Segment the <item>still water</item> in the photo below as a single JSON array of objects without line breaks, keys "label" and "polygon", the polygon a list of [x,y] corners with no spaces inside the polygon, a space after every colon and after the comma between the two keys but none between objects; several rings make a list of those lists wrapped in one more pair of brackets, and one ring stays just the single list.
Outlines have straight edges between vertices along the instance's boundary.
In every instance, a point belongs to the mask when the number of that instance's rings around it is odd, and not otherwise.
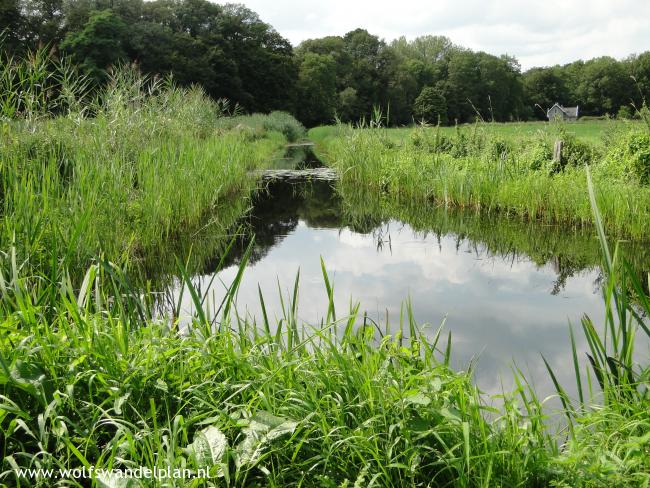
[{"label": "still water", "polygon": [[[410,300],[416,320],[432,334],[444,322],[444,331],[452,333],[452,366],[465,370],[474,359],[476,382],[486,392],[496,394],[512,385],[510,369],[514,363],[532,379],[543,397],[554,392],[540,354],[545,356],[569,391],[574,380],[568,329],[570,322],[579,331],[581,315],[587,314],[600,324],[604,309],[600,288],[601,275],[598,265],[598,244],[591,232],[567,231],[557,228],[440,210],[402,212],[399,217],[373,209],[359,211],[360,203],[347,201],[332,182],[295,183],[273,182],[255,198],[253,208],[245,220],[245,233],[223,270],[214,270],[215,261],[193,278],[197,286],[208,293],[211,303],[218,303],[237,274],[239,257],[248,240],[255,234],[254,249],[237,294],[237,313],[261,318],[258,285],[263,294],[269,318],[282,316],[279,295],[291,296],[296,275],[300,270],[299,315],[302,322],[316,326],[326,314],[328,302],[320,264],[321,257],[333,282],[337,317],[345,315],[352,303],[360,302],[360,310],[379,322],[397,328],[405,302]],[[183,311],[192,314],[191,300],[183,298]],[[578,349],[584,353],[586,347],[578,331]]]}]

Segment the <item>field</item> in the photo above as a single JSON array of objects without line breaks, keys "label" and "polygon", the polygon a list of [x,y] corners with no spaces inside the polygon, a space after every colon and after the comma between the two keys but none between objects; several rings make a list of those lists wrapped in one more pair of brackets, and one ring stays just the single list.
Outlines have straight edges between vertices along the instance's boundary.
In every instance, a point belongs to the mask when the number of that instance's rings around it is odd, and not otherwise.
[{"label": "field", "polygon": [[[417,205],[433,203],[438,188],[423,167],[447,172],[435,181],[452,181],[442,202],[593,225],[601,240],[607,315],[595,323],[585,316],[581,327],[590,344],[590,361],[573,356],[579,398],[569,398],[561,384],[555,384],[563,409],[552,413],[516,367],[513,372],[517,387],[495,399],[484,396],[472,382],[472,364],[463,372],[449,368],[454,343],[441,327],[432,339],[422,333],[406,302],[397,331],[367,321],[353,301],[347,310],[334,309],[332,280],[323,264],[323,302],[329,311],[317,325],[300,321],[298,304],[299,274],[278,318],[241,316],[236,308],[237,288],[253,246],[248,247],[222,304],[213,304],[190,280],[193,266],[217,253],[224,264],[236,224],[257,184],[250,171],[264,167],[289,140],[302,135],[301,126],[287,114],[231,116],[227,106],[210,100],[200,89],[180,89],[168,81],[148,80],[129,70],[119,73],[91,102],[80,102],[60,71],[56,101],[37,107],[43,79],[14,92],[16,105],[5,99],[1,128],[0,331],[0,483],[5,486],[52,486],[53,475],[68,486],[317,486],[321,487],[492,486],[647,486],[650,482],[650,412],[647,365],[634,362],[635,334],[648,335],[650,304],[642,282],[607,245],[605,227],[638,236],[647,236],[647,189],[637,166],[611,166],[593,174],[597,183],[610,176],[614,184],[596,195],[582,168],[521,170],[529,186],[515,187],[508,168],[522,149],[470,136],[473,128],[451,129],[445,140],[432,129],[399,130],[338,128],[312,131],[328,161],[342,171],[342,192],[361,184],[366,190]],[[184,282],[197,312],[181,329],[178,303],[160,311],[156,294],[169,280]],[[122,479],[101,470],[136,470],[144,468],[174,473],[159,480]],[[547,185],[556,193],[566,191],[564,207],[540,193],[532,210],[528,202]],[[92,480],[71,476],[72,469],[93,471]],[[469,190],[463,186],[473,174],[479,175]],[[597,208],[600,204],[606,222],[602,227]],[[579,332],[567,329],[568,342]],[[437,152],[447,138],[443,156]]]},{"label": "field", "polygon": [[[585,142],[596,144],[602,144],[604,135],[631,126],[639,126],[639,121],[618,121],[614,119],[608,120],[581,120],[564,125],[566,132]],[[479,123],[480,126],[488,127],[491,134],[511,140],[523,137],[535,136],[539,132],[546,132],[554,129],[554,124],[547,122],[509,122],[507,123]],[[412,128],[407,127],[390,130],[390,137],[397,142],[408,136]],[[449,126],[440,127],[440,133],[446,136],[453,136],[457,127]],[[463,124],[458,127],[464,130],[473,128],[474,124]]]},{"label": "field", "polygon": [[[643,239],[650,235],[650,189],[647,184],[650,173],[650,138],[645,124],[633,122],[589,122],[572,124],[482,124],[454,127],[419,127],[407,129],[386,129],[376,122],[373,127],[352,130],[349,126],[313,128],[310,133],[323,160],[340,171],[342,184],[362,187],[396,201],[425,203],[445,207],[459,207],[487,213],[498,213],[546,223],[558,223],[569,226],[593,226],[584,170],[585,165],[591,165],[598,201],[607,231],[619,236]],[[564,144],[561,161],[552,159],[555,140],[562,140]]]}]

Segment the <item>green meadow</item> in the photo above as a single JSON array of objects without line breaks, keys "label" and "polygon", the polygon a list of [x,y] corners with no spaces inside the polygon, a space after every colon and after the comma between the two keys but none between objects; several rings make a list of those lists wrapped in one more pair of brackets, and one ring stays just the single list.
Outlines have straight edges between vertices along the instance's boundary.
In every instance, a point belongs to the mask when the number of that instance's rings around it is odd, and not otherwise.
[{"label": "green meadow", "polygon": [[[382,127],[381,117],[358,129],[345,125],[315,128],[308,133],[317,144],[318,155],[341,174],[341,186],[361,187],[396,202],[417,202],[442,207],[455,207],[568,226],[593,226],[592,210],[588,199],[584,166],[591,166],[596,192],[596,201],[602,213],[605,228],[616,236],[644,239],[650,234],[650,187],[649,116],[644,108],[645,122],[607,122],[492,124],[481,123],[452,127],[419,126],[414,128],[392,129]],[[563,143],[561,157],[556,160],[553,153],[556,140]]]},{"label": "green meadow", "polygon": [[[638,126],[641,122],[633,120],[618,120],[614,119],[592,120],[587,119],[574,122],[568,122],[563,125],[567,133],[585,142],[596,144],[602,144],[605,135],[621,129]],[[556,123],[544,121],[530,121],[528,122],[479,122],[478,126],[489,127],[489,133],[509,140],[513,140],[523,137],[531,137],[541,132],[545,133],[553,130]],[[397,143],[409,136],[412,130],[411,126],[401,128],[393,128],[389,133],[389,137]],[[446,136],[453,136],[457,128],[453,126],[440,126],[439,133]],[[462,124],[458,126],[463,130],[471,130],[475,124]],[[318,128],[319,131],[325,128]]]}]

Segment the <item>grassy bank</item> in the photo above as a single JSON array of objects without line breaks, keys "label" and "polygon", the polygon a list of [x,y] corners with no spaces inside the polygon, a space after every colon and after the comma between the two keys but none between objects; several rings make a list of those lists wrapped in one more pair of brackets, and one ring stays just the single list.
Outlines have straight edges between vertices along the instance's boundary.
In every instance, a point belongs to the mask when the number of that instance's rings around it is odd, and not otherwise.
[{"label": "grassy bank", "polygon": [[[116,73],[109,85],[90,100],[83,100],[84,93],[76,93],[80,101],[63,109],[53,100],[36,112],[0,122],[0,195],[2,224],[0,235],[3,249],[15,246],[18,261],[41,271],[56,264],[70,269],[85,268],[92,258],[102,253],[114,260],[161,271],[162,263],[175,270],[175,261],[170,250],[176,250],[178,255],[189,256],[191,236],[208,228],[212,245],[203,245],[195,252],[213,255],[226,240],[224,235],[246,208],[246,201],[256,183],[249,175],[250,170],[261,168],[282,151],[287,139],[283,131],[286,125],[285,114],[241,116],[232,124],[223,104],[211,101],[198,89],[180,89],[167,82],[145,79],[129,68]],[[292,135],[299,134],[300,126],[293,120]]]},{"label": "grassy bank", "polygon": [[[212,483],[233,486],[332,486],[349,485],[406,486],[428,483],[476,486],[477,480],[533,480],[547,473],[533,473],[531,467],[549,456],[542,446],[549,445],[540,431],[541,414],[535,414],[533,430],[523,427],[524,417],[513,405],[503,419],[504,428],[494,429],[484,420],[481,400],[467,373],[453,373],[425,339],[408,344],[397,337],[386,337],[378,344],[361,317],[352,315],[336,322],[333,313],[318,331],[304,331],[296,319],[297,303],[287,296],[287,312],[276,333],[260,331],[252,322],[237,319],[233,313],[220,317],[216,333],[207,319],[197,318],[187,334],[181,336],[163,322],[150,321],[144,326],[135,301],[107,320],[102,292],[96,288],[107,268],[92,267],[79,297],[77,290],[9,285],[14,294],[60,293],[60,302],[68,304],[47,322],[25,318],[6,295],[2,307],[11,313],[3,325],[3,395],[3,481],[12,484],[12,465],[50,468],[92,465],[103,467],[212,468]],[[212,486],[205,480],[193,485]]]},{"label": "grassy bank", "polygon": [[[469,208],[488,213],[493,212],[546,222],[582,226],[593,226],[592,212],[587,196],[584,165],[591,165],[597,192],[597,201],[602,213],[606,229],[613,234],[644,238],[650,235],[650,188],[648,184],[650,172],[650,137],[644,123],[616,124],[603,133],[603,144],[592,144],[572,134],[573,125],[545,125],[535,133],[504,137],[500,126],[485,124],[447,130],[440,128],[388,129],[380,128],[352,129],[346,126],[317,128],[310,131],[310,137],[317,142],[322,159],[340,171],[342,184],[355,188],[361,187],[397,202]],[[563,156],[560,162],[553,161],[553,144],[559,139],[564,141]]]},{"label": "grassy bank", "polygon": [[[647,298],[632,275],[615,275],[618,266],[611,266],[605,290],[609,313],[602,327],[585,318],[583,325],[592,342],[591,365],[575,357],[575,369],[587,367],[592,383],[581,385],[579,398],[569,399],[558,384],[568,427],[555,433],[553,419],[516,370],[518,388],[502,396],[503,407],[496,410],[472,383],[472,371],[454,372],[448,366],[452,346],[443,330],[432,339],[421,333],[407,304],[398,330],[392,333],[358,315],[359,305],[344,311],[334,309],[329,277],[323,272],[325,302],[330,304],[328,315],[314,328],[299,321],[298,295],[285,296],[285,312],[278,322],[268,322],[265,315],[257,322],[236,314],[236,280],[220,312],[211,316],[201,294],[187,283],[198,311],[190,327],[181,334],[168,320],[152,318],[142,297],[128,286],[124,272],[105,260],[90,267],[80,285],[50,281],[45,275],[28,275],[4,261],[10,271],[2,283],[0,338],[0,446],[3,462],[0,481],[10,486],[51,486],[51,479],[17,478],[18,468],[131,468],[209,470],[211,479],[134,481],[129,486],[551,486],[645,486],[650,480],[650,404],[647,388],[648,368],[632,363],[636,333],[647,333],[647,318],[630,308],[626,289],[638,290],[644,313],[650,313]],[[102,475],[96,480],[99,486],[127,486]],[[57,303],[56,309],[41,310],[38,303]],[[631,279],[632,287],[620,286]]]}]

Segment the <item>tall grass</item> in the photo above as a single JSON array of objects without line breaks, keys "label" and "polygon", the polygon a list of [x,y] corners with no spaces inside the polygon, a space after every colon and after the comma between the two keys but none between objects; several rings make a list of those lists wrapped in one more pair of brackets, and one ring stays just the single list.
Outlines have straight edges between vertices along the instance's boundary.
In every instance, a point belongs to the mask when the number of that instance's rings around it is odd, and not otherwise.
[{"label": "tall grass", "polygon": [[[53,266],[54,261],[71,270],[85,268],[91,258],[102,253],[117,261],[150,268],[164,264],[167,272],[173,271],[174,259],[168,253],[180,240],[191,241],[191,236],[207,227],[225,243],[225,234],[245,209],[245,202],[256,183],[248,174],[263,165],[281,150],[286,140],[282,133],[269,130],[252,137],[246,128],[219,129],[220,121],[226,117],[223,102],[213,102],[198,88],[180,89],[167,80],[145,78],[128,66],[116,71],[108,84],[89,101],[85,92],[64,80],[74,77],[61,67],[48,76],[46,69],[54,62],[39,51],[30,59],[9,61],[2,88],[5,119],[1,122],[0,161],[0,211],[3,224],[0,230],[0,241],[5,249],[15,245],[18,260],[40,270]],[[58,94],[50,99],[39,91],[43,75],[58,81],[47,91]],[[10,100],[7,95],[21,88],[19,100]]]},{"label": "tall grass", "polygon": [[[4,415],[0,421],[4,464],[0,476],[4,483],[15,484],[17,466],[49,468],[89,466],[104,467],[210,468],[215,481],[230,486],[409,486],[414,485],[485,486],[522,483],[541,486],[548,473],[532,469],[548,458],[550,441],[542,429],[542,412],[521,413],[513,396],[507,395],[506,409],[490,424],[483,419],[487,408],[468,373],[455,373],[448,368],[449,354],[438,333],[432,341],[419,331],[407,306],[399,333],[384,336],[352,307],[345,318],[337,319],[325,271],[324,299],[330,303],[328,318],[312,329],[297,321],[298,294],[286,297],[284,314],[277,323],[257,323],[241,316],[227,303],[216,323],[188,281],[198,312],[191,327],[180,335],[172,324],[146,316],[148,308],[128,286],[121,271],[103,260],[89,269],[79,289],[68,283],[48,283],[45,276],[24,277],[16,269],[13,277],[3,279],[2,367],[0,377]],[[56,294],[47,301],[61,304],[46,320],[35,309],[43,294]],[[49,479],[21,481],[48,487]],[[228,301],[235,299],[236,285],[229,290]],[[205,444],[221,447],[206,450]]]},{"label": "tall grass", "polygon": [[[397,141],[391,136],[391,129],[350,129],[342,125],[335,134],[312,130],[312,136],[320,137],[321,158],[340,171],[342,185],[357,188],[361,186],[396,202],[427,204],[446,207],[461,207],[487,213],[499,213],[534,220],[593,228],[593,219],[583,167],[586,163],[594,165],[594,180],[598,189],[596,196],[606,230],[617,235],[644,238],[650,235],[650,188],[640,180],[620,174],[613,174],[612,167],[620,168],[620,163],[605,164],[604,159],[615,157],[603,153],[606,149],[589,145],[575,139],[565,131],[523,137],[514,142],[492,133],[489,125],[458,129],[453,136],[446,135],[437,128],[416,128],[404,139]],[[555,137],[565,140],[565,155],[562,167],[553,162],[551,148]],[[634,154],[642,161],[643,149]],[[627,130],[638,131],[637,125]]]},{"label": "tall grass", "polygon": [[[603,289],[606,310],[604,324],[599,328],[586,314],[582,320],[582,330],[589,345],[588,365],[584,366],[578,361],[573,329],[570,334],[579,397],[573,402],[555,378],[554,371],[546,364],[565,409],[571,431],[566,444],[555,462],[567,470],[566,481],[560,486],[589,486],[603,484],[622,486],[648,486],[650,479],[650,370],[648,351],[641,353],[642,363],[635,360],[635,348],[639,343],[646,348],[650,337],[650,300],[642,284],[616,246],[613,252],[609,247],[600,213],[597,206],[593,183],[588,172],[589,193],[602,252],[602,259],[606,277]],[[597,394],[602,398],[594,408],[594,399]],[[589,384],[583,385],[581,379],[586,375]],[[579,484],[570,483],[572,479],[578,480]]]}]

